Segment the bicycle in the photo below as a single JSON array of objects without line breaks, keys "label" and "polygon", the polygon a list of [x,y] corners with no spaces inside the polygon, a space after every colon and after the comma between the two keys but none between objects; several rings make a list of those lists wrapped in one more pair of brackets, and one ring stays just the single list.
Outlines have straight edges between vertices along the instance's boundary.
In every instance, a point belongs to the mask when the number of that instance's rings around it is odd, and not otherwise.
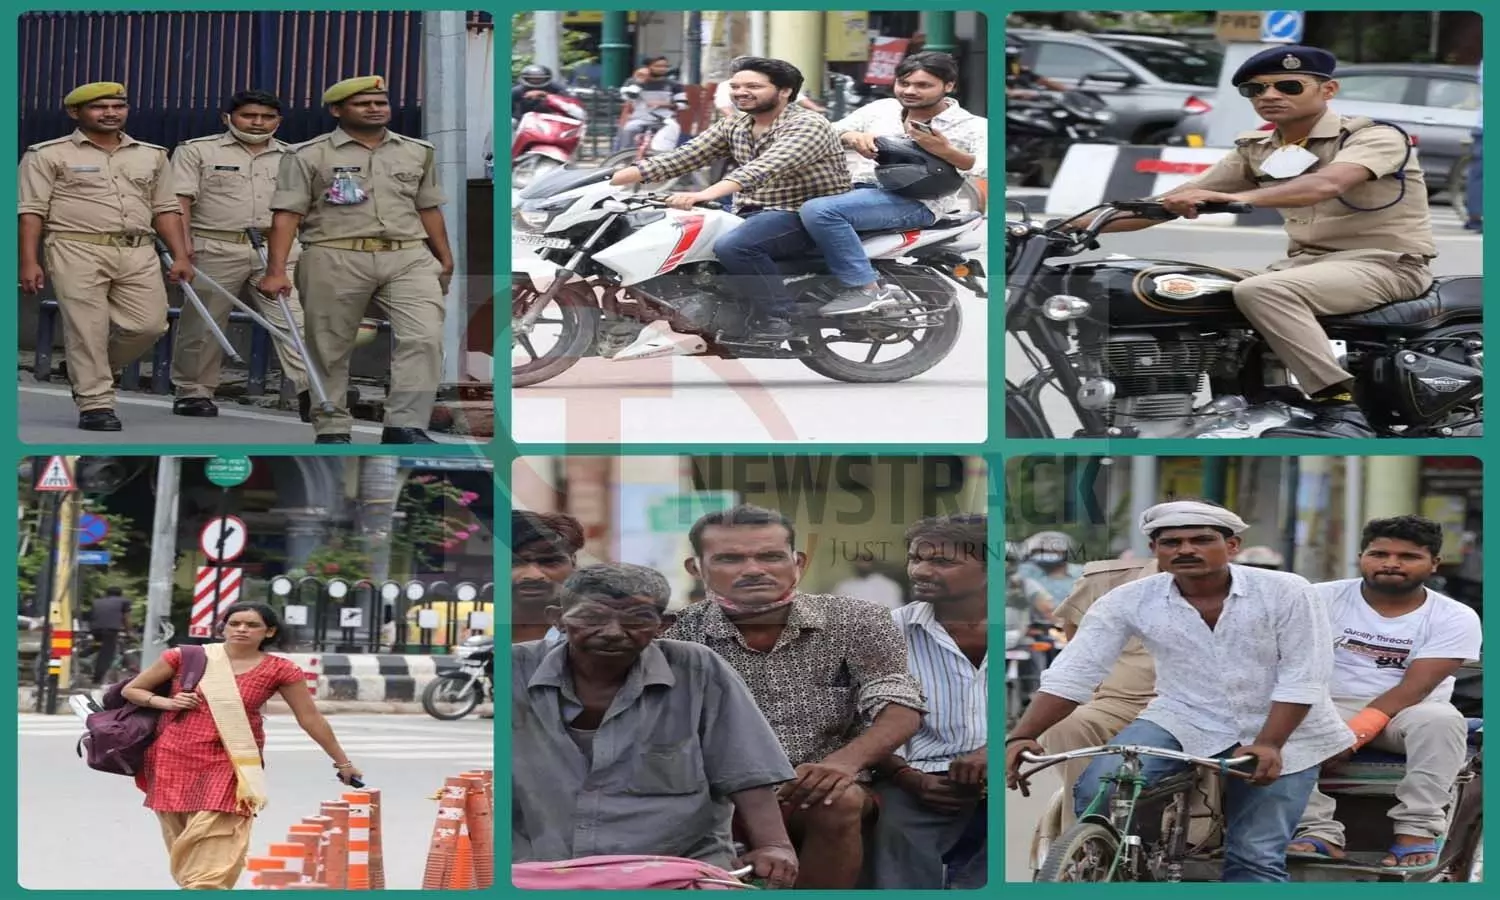
[{"label": "bicycle", "polygon": [[[1191,797],[1197,782],[1197,767],[1215,770],[1223,777],[1252,778],[1251,773],[1235,768],[1255,760],[1251,755],[1222,759],[1201,757],[1169,749],[1132,745],[1091,747],[1052,755],[1021,754],[1022,761],[1040,764],[1019,776],[1023,783],[1038,772],[1067,761],[1118,754],[1122,759],[1118,770],[1104,777],[1102,787],[1078,821],[1053,843],[1033,880],[1039,882],[1183,882],[1187,865],[1195,862],[1202,846],[1189,847]],[[1142,760],[1146,755],[1188,763],[1193,767],[1148,786],[1142,771]]]}]

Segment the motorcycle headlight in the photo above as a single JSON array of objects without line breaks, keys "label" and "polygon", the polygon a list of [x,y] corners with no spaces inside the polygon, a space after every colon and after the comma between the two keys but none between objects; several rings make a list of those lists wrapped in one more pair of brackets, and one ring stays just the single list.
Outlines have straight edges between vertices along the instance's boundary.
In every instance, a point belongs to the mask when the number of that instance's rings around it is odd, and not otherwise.
[{"label": "motorcycle headlight", "polygon": [[1089,314],[1091,307],[1088,301],[1078,297],[1067,295],[1055,295],[1046,299],[1042,306],[1043,315],[1055,322],[1063,322],[1081,318]]},{"label": "motorcycle headlight", "polygon": [[1116,115],[1113,111],[1107,110],[1102,110],[1094,113],[1094,118],[1100,122],[1110,122],[1116,119]]},{"label": "motorcycle headlight", "polygon": [[575,198],[565,197],[556,197],[547,199],[526,201],[522,204],[513,217],[513,221],[519,230],[527,232],[536,232],[543,231],[552,218],[560,211],[570,206]]}]

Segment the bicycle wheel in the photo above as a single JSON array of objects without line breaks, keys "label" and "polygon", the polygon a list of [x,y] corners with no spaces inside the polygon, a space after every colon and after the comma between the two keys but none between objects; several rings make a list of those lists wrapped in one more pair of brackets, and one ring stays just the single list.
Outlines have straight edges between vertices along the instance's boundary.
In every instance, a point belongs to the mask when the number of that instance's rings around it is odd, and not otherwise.
[{"label": "bicycle wheel", "polygon": [[1035,882],[1061,883],[1068,882],[1111,882],[1113,864],[1120,845],[1119,838],[1112,829],[1096,822],[1082,822],[1071,827],[1051,845],[1045,860],[1034,878]]}]

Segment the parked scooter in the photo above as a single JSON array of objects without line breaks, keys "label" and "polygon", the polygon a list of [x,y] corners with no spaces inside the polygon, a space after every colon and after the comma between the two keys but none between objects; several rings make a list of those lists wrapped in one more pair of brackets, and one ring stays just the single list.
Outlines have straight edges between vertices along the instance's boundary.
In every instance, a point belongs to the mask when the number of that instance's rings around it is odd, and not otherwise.
[{"label": "parked scooter", "polygon": [[542,175],[566,165],[571,162],[585,134],[587,116],[583,105],[573,98],[555,94],[547,94],[531,102],[535,108],[524,113],[513,129],[512,154],[512,189],[521,190]]}]

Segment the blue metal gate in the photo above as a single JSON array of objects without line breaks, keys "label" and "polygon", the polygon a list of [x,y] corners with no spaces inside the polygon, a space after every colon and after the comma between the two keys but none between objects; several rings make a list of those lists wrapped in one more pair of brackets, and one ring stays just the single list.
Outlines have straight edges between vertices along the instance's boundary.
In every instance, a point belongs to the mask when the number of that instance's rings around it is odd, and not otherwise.
[{"label": "blue metal gate", "polygon": [[[19,22],[20,148],[71,133],[73,125],[61,106],[62,97],[76,85],[96,81],[124,82],[133,103],[127,131],[136,138],[171,148],[181,141],[221,131],[220,115],[225,99],[238,90],[261,89],[280,96],[285,120],[277,136],[294,144],[331,130],[333,122],[318,102],[326,86],[340,79],[378,73],[388,80],[393,114],[391,129],[411,136],[421,135],[422,69],[421,12],[53,12],[23,14]],[[470,12],[470,24],[489,24],[490,15]]]}]

